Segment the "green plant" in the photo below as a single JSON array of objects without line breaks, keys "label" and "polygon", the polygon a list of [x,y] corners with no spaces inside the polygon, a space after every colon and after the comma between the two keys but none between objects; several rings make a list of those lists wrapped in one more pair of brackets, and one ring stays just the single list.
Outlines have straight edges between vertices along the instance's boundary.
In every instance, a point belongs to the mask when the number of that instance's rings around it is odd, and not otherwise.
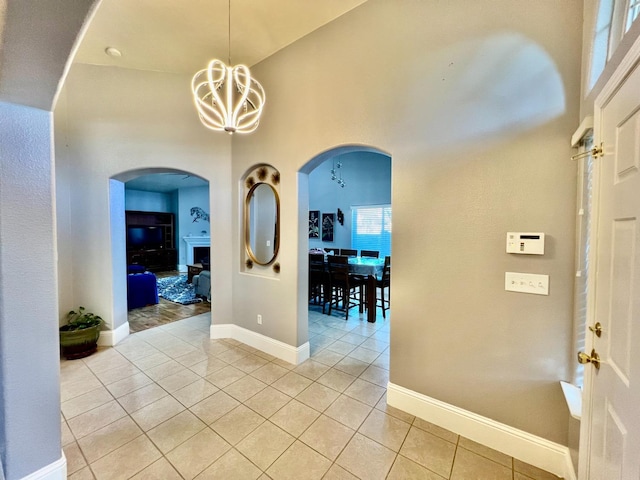
[{"label": "green plant", "polygon": [[59,328],[62,331],[75,331],[98,326],[102,324],[103,320],[101,317],[90,312],[86,312],[84,307],[80,306],[77,311],[72,310],[66,315],[67,324]]}]

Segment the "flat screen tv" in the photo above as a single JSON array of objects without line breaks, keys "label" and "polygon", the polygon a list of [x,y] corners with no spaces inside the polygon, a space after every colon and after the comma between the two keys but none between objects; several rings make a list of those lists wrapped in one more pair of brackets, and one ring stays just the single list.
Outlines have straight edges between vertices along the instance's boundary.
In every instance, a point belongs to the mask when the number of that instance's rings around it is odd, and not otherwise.
[{"label": "flat screen tv", "polygon": [[149,250],[164,248],[164,231],[163,227],[145,226],[130,226],[127,230],[127,250]]}]

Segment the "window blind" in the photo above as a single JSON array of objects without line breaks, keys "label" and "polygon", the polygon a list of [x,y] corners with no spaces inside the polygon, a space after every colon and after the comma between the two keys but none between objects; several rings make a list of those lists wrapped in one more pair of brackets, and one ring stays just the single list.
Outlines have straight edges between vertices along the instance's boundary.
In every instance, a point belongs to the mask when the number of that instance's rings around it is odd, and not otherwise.
[{"label": "window blind", "polygon": [[392,214],[391,205],[367,205],[363,206],[351,206],[352,220],[351,249],[363,250],[376,250],[380,252],[380,258],[391,254]]}]

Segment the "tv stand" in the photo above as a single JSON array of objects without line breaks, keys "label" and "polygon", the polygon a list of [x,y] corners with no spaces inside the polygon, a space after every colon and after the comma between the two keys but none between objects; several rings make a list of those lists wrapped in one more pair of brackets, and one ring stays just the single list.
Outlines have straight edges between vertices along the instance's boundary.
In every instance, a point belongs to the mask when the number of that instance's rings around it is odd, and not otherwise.
[{"label": "tv stand", "polygon": [[129,236],[127,236],[127,261],[128,265],[142,265],[149,271],[159,271],[176,270],[177,266],[177,251],[175,247],[174,233],[175,217],[173,213],[159,212],[129,211],[125,212],[127,233],[131,227],[134,229],[141,227],[150,227],[162,229],[162,237],[159,242],[154,242],[153,246],[141,245],[143,246],[129,244]]}]

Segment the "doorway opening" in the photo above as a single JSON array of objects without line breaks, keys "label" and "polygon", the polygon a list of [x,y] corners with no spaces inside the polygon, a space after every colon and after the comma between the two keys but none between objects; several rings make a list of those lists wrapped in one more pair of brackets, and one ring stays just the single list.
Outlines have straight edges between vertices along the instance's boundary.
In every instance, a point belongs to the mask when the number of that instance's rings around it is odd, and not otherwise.
[{"label": "doorway opening", "polygon": [[[390,324],[391,312],[389,308],[390,281],[385,288],[381,288],[386,257],[391,257],[391,156],[376,148],[358,145],[335,147],[313,158],[301,169],[300,218],[309,218],[308,238],[302,242],[302,249],[309,253],[309,262],[300,265],[308,281],[307,310],[307,326],[311,355],[330,360],[342,355],[350,357],[349,361],[370,363],[377,361],[388,369]],[[350,295],[343,295],[341,300],[330,265],[335,256],[347,256]],[[316,259],[324,257],[324,264],[318,269]],[[350,271],[358,268],[368,269],[362,272]],[[386,300],[384,312],[382,308],[382,299]]]},{"label": "doorway opening", "polygon": [[[116,208],[123,221],[112,222],[114,261],[123,267],[114,273],[114,283],[118,283],[121,276],[125,277],[126,301],[114,302],[125,307],[130,333],[136,332],[186,318],[210,312],[210,226],[209,217],[210,207],[209,182],[193,173],[171,169],[146,169],[126,172],[117,176],[111,189],[112,219]],[[115,231],[121,228],[120,234]],[[114,200],[121,196],[120,201]]]}]

